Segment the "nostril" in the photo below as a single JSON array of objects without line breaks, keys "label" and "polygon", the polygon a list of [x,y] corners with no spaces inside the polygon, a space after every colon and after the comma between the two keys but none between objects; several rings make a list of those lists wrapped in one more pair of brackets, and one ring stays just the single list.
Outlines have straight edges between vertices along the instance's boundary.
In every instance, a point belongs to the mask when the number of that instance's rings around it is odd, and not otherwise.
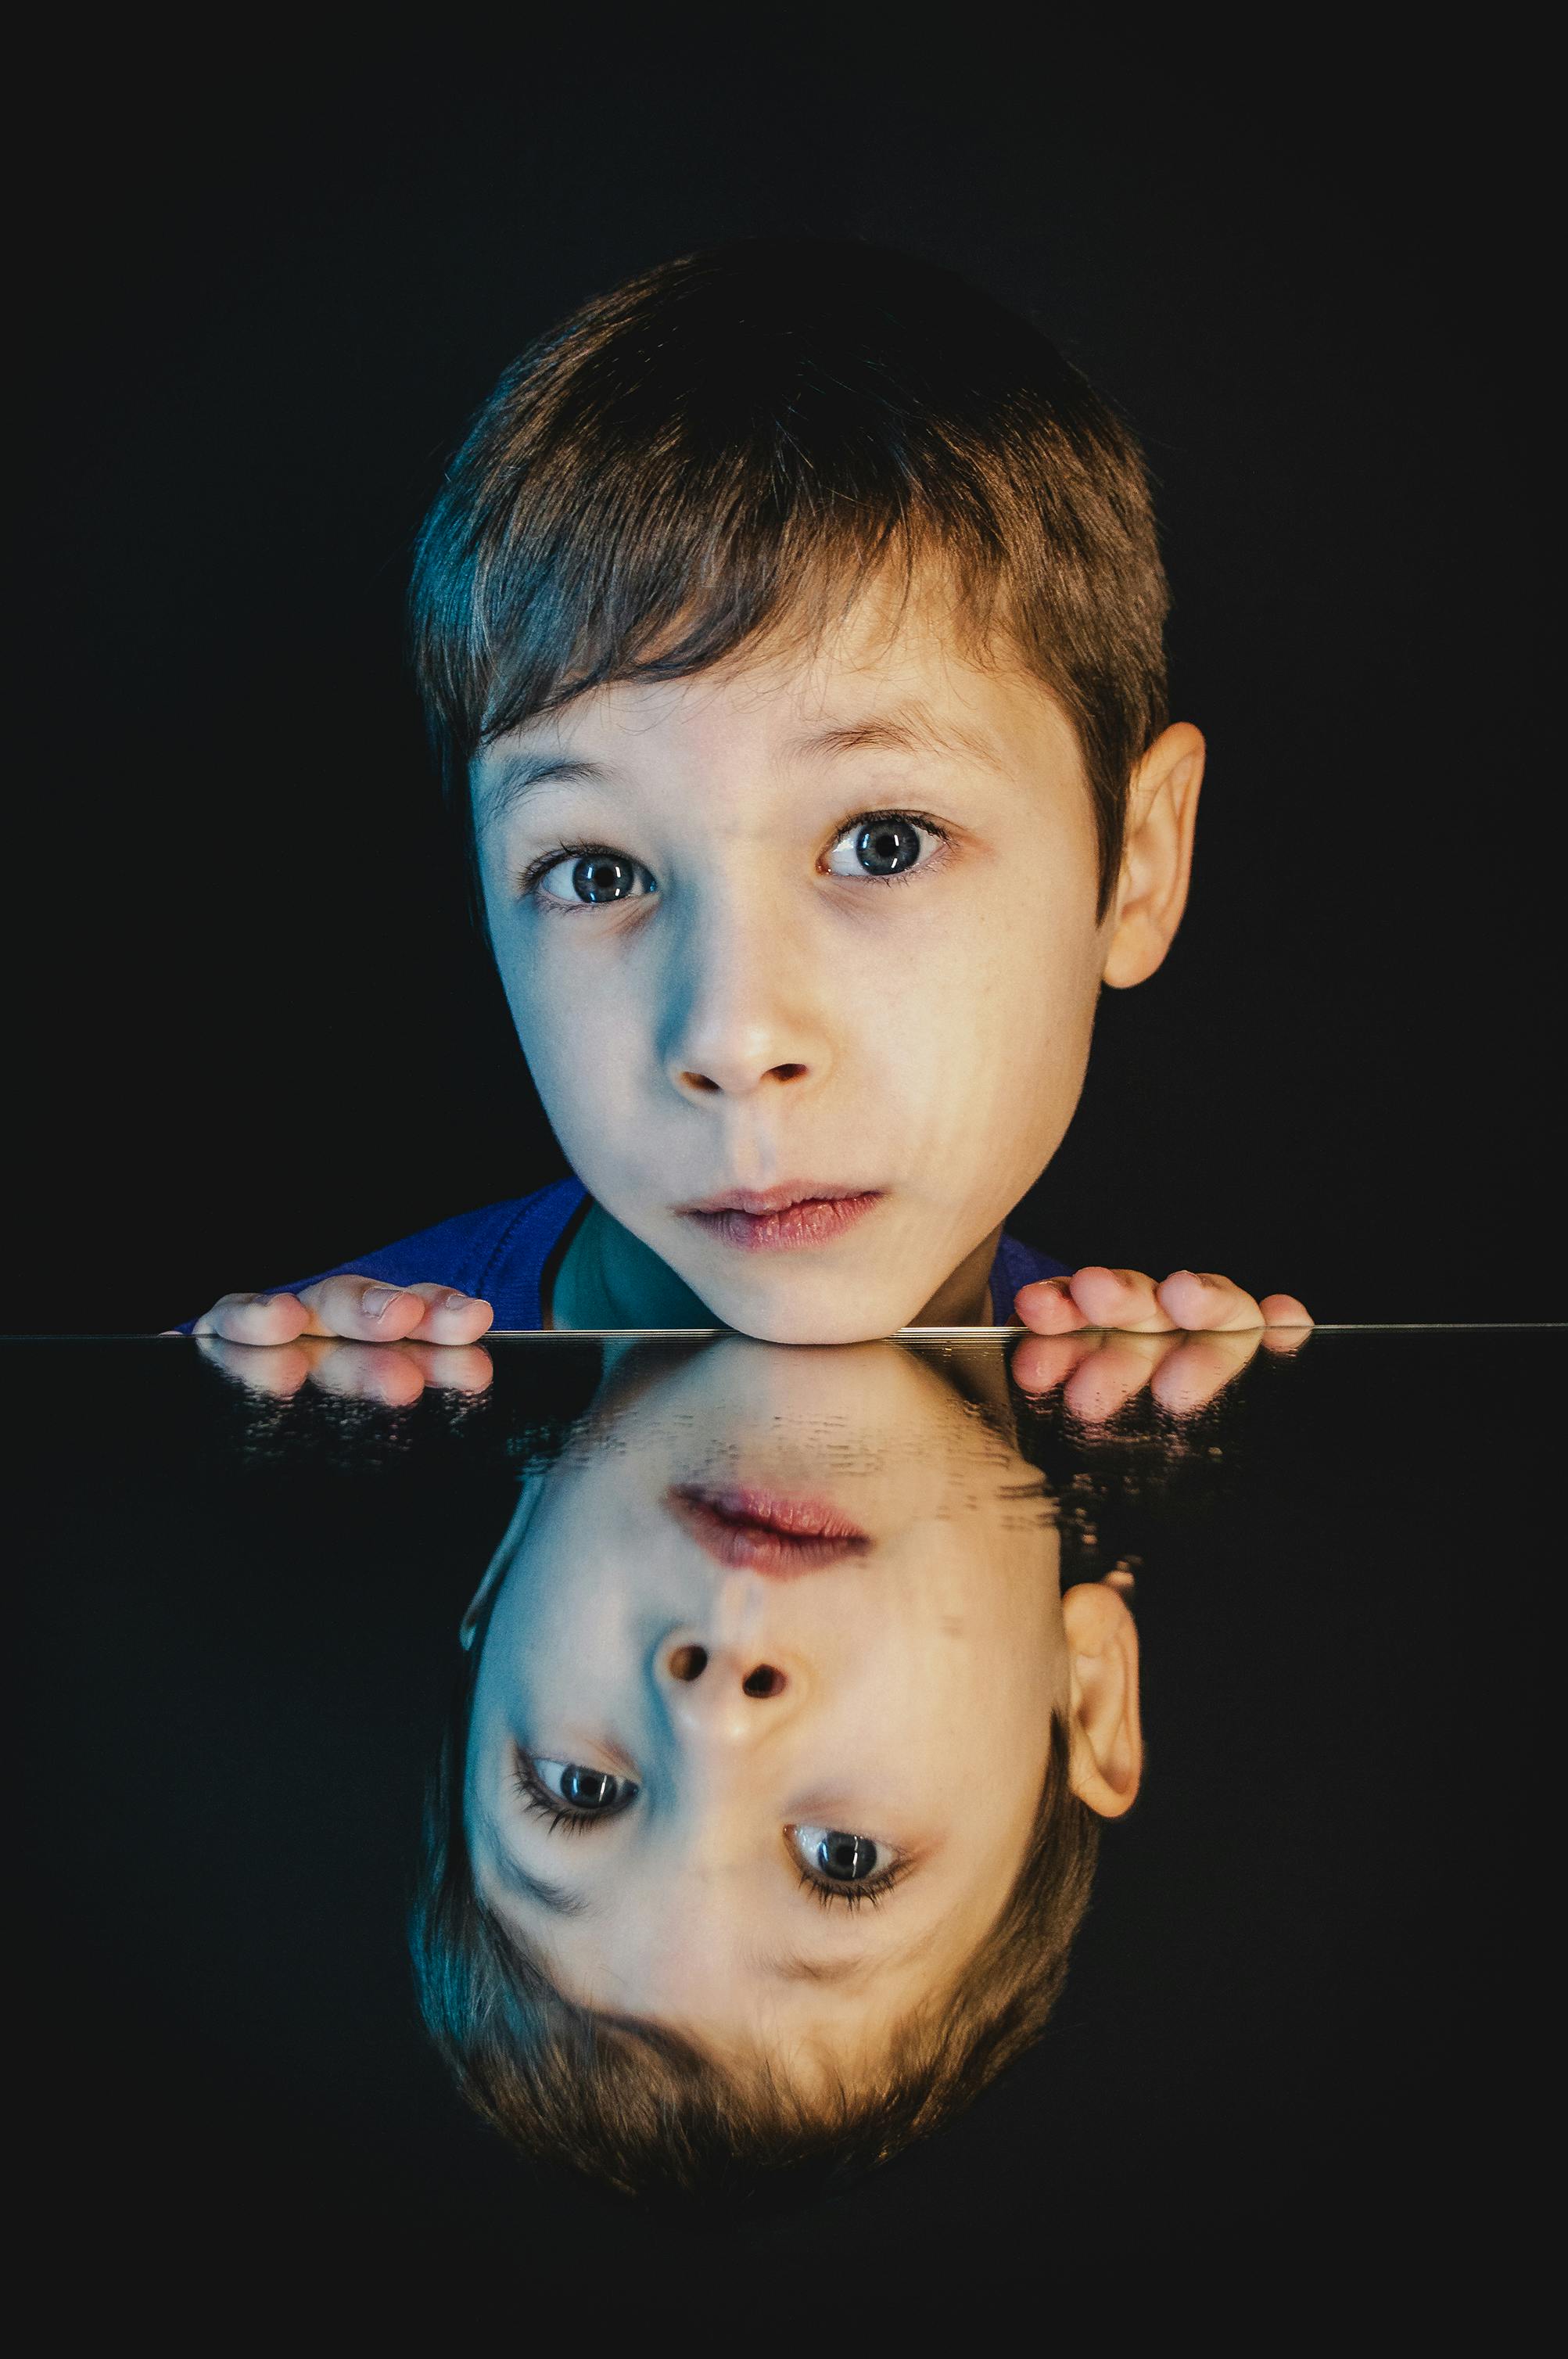
[{"label": "nostril", "polygon": [[771,1698],[782,1692],[786,1684],[784,1674],[770,1666],[763,1665],[756,1668],[748,1674],[743,1683],[743,1690],[748,1697]]},{"label": "nostril", "polygon": [[670,1659],[670,1669],[673,1677],[679,1680],[690,1682],[696,1680],[705,1669],[708,1659],[706,1652],[701,1646],[684,1645],[675,1650]]}]

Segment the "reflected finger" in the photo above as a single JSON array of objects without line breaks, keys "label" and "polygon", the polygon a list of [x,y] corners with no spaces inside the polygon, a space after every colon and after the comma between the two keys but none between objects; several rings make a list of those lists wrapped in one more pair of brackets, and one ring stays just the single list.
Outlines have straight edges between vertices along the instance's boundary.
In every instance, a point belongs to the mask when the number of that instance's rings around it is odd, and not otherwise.
[{"label": "reflected finger", "polygon": [[475,1395],[487,1390],[495,1376],[492,1355],[479,1344],[426,1343],[417,1340],[402,1344],[401,1351],[414,1358],[426,1382],[437,1389]]},{"label": "reflected finger", "polygon": [[1097,1332],[1081,1329],[1077,1333],[1049,1336],[1029,1332],[1016,1345],[1008,1368],[1019,1389],[1032,1396],[1044,1395],[1063,1383],[1075,1367],[1099,1345]]},{"label": "reflected finger", "polygon": [[1102,1423],[1113,1416],[1141,1390],[1173,1348],[1171,1339],[1164,1335],[1139,1336],[1120,1332],[1103,1336],[1068,1379],[1063,1391],[1064,1401],[1073,1413],[1087,1423]]},{"label": "reflected finger", "polygon": [[425,1377],[417,1354],[399,1345],[376,1345],[334,1341],[315,1362],[312,1372],[316,1385],[333,1397],[368,1399],[388,1408],[409,1407],[424,1391]]},{"label": "reflected finger", "polygon": [[271,1346],[233,1343],[218,1335],[198,1335],[198,1350],[226,1376],[256,1394],[278,1398],[291,1397],[308,1380],[310,1374],[310,1355],[297,1343]]},{"label": "reflected finger", "polygon": [[1263,1330],[1204,1333],[1183,1337],[1151,1377],[1150,1390],[1160,1406],[1174,1415],[1189,1415],[1205,1407],[1251,1361],[1263,1342]]}]

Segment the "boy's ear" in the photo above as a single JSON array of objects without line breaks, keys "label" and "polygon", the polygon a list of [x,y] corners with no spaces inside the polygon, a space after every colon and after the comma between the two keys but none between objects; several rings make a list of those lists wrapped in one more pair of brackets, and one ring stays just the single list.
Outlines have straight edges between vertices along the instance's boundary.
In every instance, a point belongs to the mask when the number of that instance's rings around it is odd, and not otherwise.
[{"label": "boy's ear", "polygon": [[493,1593],[514,1561],[542,1490],[546,1471],[539,1469],[522,1477],[518,1504],[506,1533],[460,1623],[458,1638],[464,1652],[472,1647]]},{"label": "boy's ear", "polygon": [[1062,1595],[1062,1610],[1071,1668],[1071,1742],[1070,1779],[1074,1792],[1102,1817],[1122,1816],[1136,1797],[1141,1776],[1143,1748],[1138,1694],[1138,1647],[1136,1625],[1120,1593],[1102,1582],[1075,1584]]},{"label": "boy's ear", "polygon": [[1197,807],[1206,749],[1201,733],[1190,723],[1178,723],[1164,730],[1135,769],[1129,788],[1127,827],[1116,900],[1106,920],[1109,940],[1102,972],[1105,983],[1117,989],[1146,980],[1162,962],[1180,924],[1188,895]]}]

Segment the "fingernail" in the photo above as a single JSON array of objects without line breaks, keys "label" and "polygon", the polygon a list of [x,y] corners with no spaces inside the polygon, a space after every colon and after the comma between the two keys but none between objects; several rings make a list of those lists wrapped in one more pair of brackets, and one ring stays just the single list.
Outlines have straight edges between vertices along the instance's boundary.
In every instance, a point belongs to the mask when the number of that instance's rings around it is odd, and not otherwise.
[{"label": "fingernail", "polygon": [[445,1298],[444,1307],[450,1310],[464,1308],[471,1299],[460,1291],[450,1291]]},{"label": "fingernail", "polygon": [[405,1289],[384,1286],[377,1286],[367,1289],[361,1301],[362,1310],[367,1316],[376,1319],[382,1317],[389,1305],[399,1298]]}]

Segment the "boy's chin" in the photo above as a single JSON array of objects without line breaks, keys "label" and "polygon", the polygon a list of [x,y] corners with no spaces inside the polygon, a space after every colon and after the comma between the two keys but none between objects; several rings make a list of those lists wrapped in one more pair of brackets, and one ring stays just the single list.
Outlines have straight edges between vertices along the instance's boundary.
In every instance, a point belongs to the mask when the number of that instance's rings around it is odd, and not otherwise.
[{"label": "boy's chin", "polygon": [[783,1278],[766,1289],[707,1288],[703,1294],[724,1326],[760,1341],[784,1344],[820,1345],[862,1343],[884,1338],[912,1322],[920,1306],[910,1307],[907,1289],[855,1289],[849,1296],[842,1286]]}]

